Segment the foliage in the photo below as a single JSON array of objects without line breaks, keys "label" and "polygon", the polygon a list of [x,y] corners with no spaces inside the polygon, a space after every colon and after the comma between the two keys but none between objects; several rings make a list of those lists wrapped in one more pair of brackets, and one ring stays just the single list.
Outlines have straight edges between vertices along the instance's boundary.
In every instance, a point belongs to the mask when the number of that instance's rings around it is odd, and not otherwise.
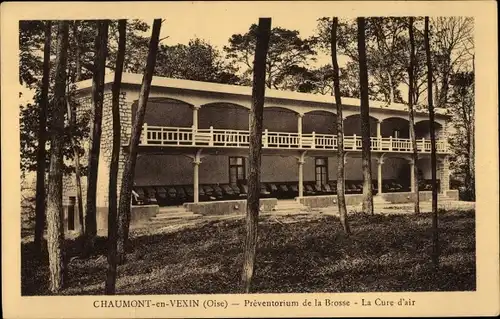
[{"label": "foliage", "polygon": [[[297,86],[297,82],[296,77],[304,75],[307,71],[307,63],[315,60],[316,51],[313,47],[313,39],[302,39],[298,30],[290,30],[279,27],[275,27],[271,31],[268,56],[266,64],[266,85],[268,88],[296,90]],[[229,40],[229,44],[223,48],[227,58],[241,65],[243,69],[242,76],[246,85],[250,84],[250,80],[253,69],[253,61],[256,43],[257,24],[252,24],[249,29],[245,34],[233,34]]]},{"label": "foliage", "polygon": [[[37,164],[36,159],[38,138],[37,140],[39,122],[38,124],[38,119],[40,92],[37,90],[33,103],[29,103],[25,105],[20,105],[20,115],[21,119],[20,124],[21,160],[21,172],[36,171]],[[89,128],[90,114],[82,111],[82,115],[77,119],[77,123],[72,137],[81,157],[84,154],[83,143],[89,136]],[[70,138],[69,124],[66,121],[64,132],[64,146],[63,150],[64,162],[64,173],[67,174],[74,172],[74,167],[71,163],[74,156]],[[47,131],[50,137],[51,131],[50,125],[54,106],[53,95],[49,95],[49,102],[47,116],[47,120],[48,124]],[[49,167],[50,143],[46,144],[46,167],[48,172]],[[78,107],[78,102],[71,99],[74,107]],[[86,167],[82,167],[82,173],[86,174]]]}]

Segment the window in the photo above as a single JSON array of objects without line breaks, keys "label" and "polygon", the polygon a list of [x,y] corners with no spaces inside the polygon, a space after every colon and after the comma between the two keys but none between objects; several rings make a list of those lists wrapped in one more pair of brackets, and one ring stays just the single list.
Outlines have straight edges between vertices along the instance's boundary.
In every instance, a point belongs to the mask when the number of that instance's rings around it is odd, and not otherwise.
[{"label": "window", "polygon": [[76,197],[72,196],[69,197],[68,214],[68,230],[75,230],[75,211]]},{"label": "window", "polygon": [[246,179],[245,158],[243,157],[229,157],[229,183],[232,185],[236,185],[241,182],[244,182]]},{"label": "window", "polygon": [[319,186],[327,184],[328,180],[328,160],[329,159],[321,157],[323,158],[316,158],[315,161],[315,180],[317,185]]}]

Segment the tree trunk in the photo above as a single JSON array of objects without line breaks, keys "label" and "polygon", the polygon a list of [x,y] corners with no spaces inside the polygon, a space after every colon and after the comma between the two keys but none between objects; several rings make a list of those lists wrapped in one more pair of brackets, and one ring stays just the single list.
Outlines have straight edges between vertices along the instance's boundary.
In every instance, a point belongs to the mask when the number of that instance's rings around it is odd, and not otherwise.
[{"label": "tree trunk", "polygon": [[34,243],[36,252],[41,255],[43,238],[45,226],[45,210],[46,206],[45,197],[46,151],[47,134],[46,130],[47,122],[48,96],[50,68],[50,53],[51,33],[52,21],[46,21],[45,32],[43,71],[42,84],[40,100],[39,123],[38,139],[37,160],[36,194],[35,223],[35,232]]},{"label": "tree trunk", "polygon": [[343,113],[340,89],[339,68],[337,58],[337,34],[338,18],[334,17],[332,22],[331,39],[331,54],[333,70],[333,80],[335,101],[336,105],[337,117],[336,126],[337,124],[337,148],[338,146],[337,155],[337,194],[339,214],[341,224],[346,234],[350,233],[349,224],[347,218],[347,212],[345,198],[345,161],[344,163],[345,154],[343,145],[344,145]]},{"label": "tree trunk", "polygon": [[122,182],[120,192],[118,216],[117,221],[118,225],[117,244],[117,262],[120,264],[125,262],[125,258],[126,244],[128,240],[130,218],[131,202],[131,194],[133,185],[137,155],[139,142],[141,135],[150,89],[155,67],[159,41],[159,35],[161,27],[161,19],[155,19],[153,23],[151,39],[149,45],[149,50],[147,60],[147,64],[145,69],[135,118],[133,124],[129,146],[129,154],[126,161],[122,177]]},{"label": "tree trunk", "polygon": [[117,213],[117,181],[119,161],[121,134],[120,115],[120,91],[125,53],[126,37],[126,19],[118,20],[118,27],[119,37],[118,48],[114,78],[112,89],[112,106],[113,128],[113,141],[112,154],[110,166],[109,189],[108,235],[108,265],[105,289],[105,293],[110,295],[115,294],[117,259],[116,261],[117,247],[117,225],[116,221]]},{"label": "tree trunk", "polygon": [[359,61],[360,91],[361,106],[360,107],[362,143],[362,160],[363,182],[363,204],[362,208],[365,213],[374,215],[373,202],[371,163],[371,148],[370,127],[368,87],[368,76],[366,54],[365,31],[365,18],[361,17],[357,18],[358,32],[358,47]]},{"label": "tree trunk", "polygon": [[[75,173],[75,179],[77,200],[79,221],[80,227],[79,235],[83,236],[85,232],[84,219],[83,199],[82,192],[81,179],[80,160],[80,156],[76,144],[73,144],[74,159]],[[80,59],[81,55],[80,42],[80,37],[78,29],[78,23],[76,20],[73,26],[73,33],[75,38],[76,46],[76,71],[75,82],[79,82],[81,79],[81,64]],[[68,115],[70,123],[70,132],[72,132],[76,125],[76,112],[75,108],[68,104]]]},{"label": "tree trunk", "polygon": [[244,293],[249,293],[254,272],[256,251],[258,235],[258,222],[260,199],[260,179],[261,159],[262,137],[263,115],[263,110],[265,94],[265,83],[266,71],[265,69],[271,29],[271,18],[260,18],[257,33],[257,40],[255,53],[253,81],[252,88],[252,103],[250,127],[249,164],[248,189],[247,202],[246,225],[246,234],[244,246],[244,257],[241,281],[241,288]]},{"label": "tree trunk", "polygon": [[431,149],[431,163],[432,185],[432,253],[431,258],[433,263],[436,268],[439,264],[439,249],[438,226],[438,202],[437,175],[436,143],[434,120],[434,111],[432,95],[432,65],[429,38],[429,17],[425,16],[424,36],[427,66],[428,70],[427,76],[428,86],[428,108],[430,124],[429,129],[430,129]]},{"label": "tree trunk", "polygon": [[389,70],[387,73],[388,78],[389,90],[389,104],[394,104],[395,99],[394,97],[395,93],[393,81],[392,76]]},{"label": "tree trunk", "polygon": [[414,107],[413,103],[414,89],[414,81],[415,59],[415,48],[413,24],[413,17],[409,17],[409,27],[410,49],[410,63],[408,71],[409,81],[408,103],[409,115],[409,127],[413,153],[412,154],[413,168],[413,172],[414,180],[410,182],[412,182],[415,188],[414,191],[414,213],[420,213],[419,202],[419,192],[418,187],[419,183],[418,176],[418,169],[417,165],[418,157],[418,151],[415,132]]},{"label": "tree trunk", "polygon": [[69,28],[67,20],[58,22],[58,40],[56,60],[56,75],[54,91],[54,101],[55,105],[51,123],[51,149],[50,164],[48,186],[47,209],[47,242],[49,257],[49,288],[51,292],[56,293],[62,289],[64,284],[64,257],[63,244],[64,238],[63,225],[62,221],[64,214],[62,203],[63,148],[64,134],[64,112],[66,104],[65,97],[67,55],[68,47],[68,32]]},{"label": "tree trunk", "polygon": [[107,53],[107,49],[108,29],[109,21],[102,20],[98,22],[98,34],[96,40],[96,52],[94,62],[94,70],[92,88],[92,95],[94,112],[92,138],[88,164],[88,182],[87,189],[85,225],[86,244],[85,253],[88,254],[93,250],[94,242],[97,233],[96,216],[96,200],[97,190],[98,170],[100,151],[100,142],[102,131],[102,115],[103,105],[104,85],[105,65]]}]

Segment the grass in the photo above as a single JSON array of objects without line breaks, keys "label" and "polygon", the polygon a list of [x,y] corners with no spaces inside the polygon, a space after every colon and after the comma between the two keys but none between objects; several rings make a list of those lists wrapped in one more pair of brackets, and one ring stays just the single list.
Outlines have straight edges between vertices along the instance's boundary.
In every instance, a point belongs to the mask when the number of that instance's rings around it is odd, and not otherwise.
[{"label": "grass", "polygon": [[[260,216],[259,243],[253,289],[257,293],[345,292],[448,291],[475,291],[475,225],[474,211],[455,211],[441,214],[439,218],[441,253],[440,266],[436,271],[430,263],[431,239],[431,214],[378,215],[370,216],[355,214],[350,217],[352,236],[344,236],[337,217],[319,215],[279,217],[273,216]],[[244,221],[241,219],[210,221],[188,228],[169,233],[155,232],[143,229],[134,232],[131,241],[131,252],[127,254],[128,262],[118,268],[117,294],[182,294],[237,293],[242,265],[242,243],[245,232]],[[87,259],[76,258],[80,242],[73,240],[66,241],[68,264],[67,288],[62,291],[62,295],[88,295],[103,294],[107,262],[105,256],[105,238],[99,238],[94,255]],[[29,242],[22,245],[22,295],[48,295],[47,256],[41,264],[33,256],[33,244]]]}]

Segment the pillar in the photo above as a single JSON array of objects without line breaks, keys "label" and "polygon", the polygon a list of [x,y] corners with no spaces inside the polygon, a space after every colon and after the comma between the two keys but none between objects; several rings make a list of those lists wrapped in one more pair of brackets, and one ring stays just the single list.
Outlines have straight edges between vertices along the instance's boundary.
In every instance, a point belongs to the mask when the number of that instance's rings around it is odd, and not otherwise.
[{"label": "pillar", "polygon": [[382,194],[382,171],[383,159],[380,158],[378,161],[377,177],[378,187],[378,195]]},{"label": "pillar", "polygon": [[411,192],[416,192],[415,174],[415,162],[412,160],[410,160],[410,178],[411,188]]},{"label": "pillar", "polygon": [[441,182],[440,180],[441,188],[441,193],[446,194],[446,190],[447,192],[449,189],[449,174],[450,176],[449,167],[449,161],[448,156],[445,156],[442,162],[441,177]]},{"label": "pillar", "polygon": [[298,158],[299,182],[298,189],[299,193],[298,195],[299,197],[303,197],[304,193],[304,189],[303,172],[303,165],[305,162],[305,156],[306,152],[302,152],[299,158]]},{"label": "pillar", "polygon": [[198,112],[200,108],[201,107],[196,105],[194,106],[193,107],[193,121],[192,125],[194,130],[196,131],[198,128]]},{"label": "pillar", "polygon": [[201,150],[199,150],[195,155],[193,159],[193,199],[194,203],[198,203],[199,201],[199,167],[201,163]]},{"label": "pillar", "polygon": [[380,139],[381,137],[381,122],[382,122],[381,120],[377,120],[377,138]]},{"label": "pillar", "polygon": [[298,115],[297,113],[297,130],[299,138],[299,146],[301,149],[302,145],[302,121],[304,114],[299,113]]}]

